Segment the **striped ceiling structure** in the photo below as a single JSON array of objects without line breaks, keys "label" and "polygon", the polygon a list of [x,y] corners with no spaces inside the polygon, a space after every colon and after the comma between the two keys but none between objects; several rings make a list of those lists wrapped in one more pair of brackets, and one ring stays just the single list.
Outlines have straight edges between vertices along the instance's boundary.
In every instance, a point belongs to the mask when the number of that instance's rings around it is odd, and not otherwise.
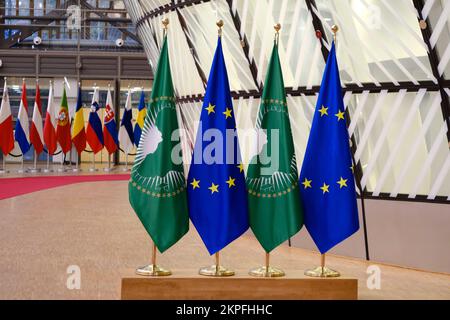
[{"label": "striped ceiling structure", "polygon": [[[368,198],[382,198],[450,203],[450,16],[450,0],[353,0],[349,1],[331,0],[205,0],[201,1],[125,0],[125,5],[141,39],[151,64],[155,68],[162,39],[161,18],[169,18],[170,56],[174,83],[178,100],[180,121],[186,133],[182,138],[187,151],[193,144],[207,78],[217,39],[216,19],[224,20],[223,43],[238,126],[241,130],[253,127],[255,121],[274,34],[273,23],[282,23],[279,45],[299,168],[301,167],[322,75],[332,38],[331,26],[336,23],[339,27],[337,51],[353,153],[356,165],[355,173],[360,196]],[[244,155],[247,144],[245,140],[240,142]]]}]

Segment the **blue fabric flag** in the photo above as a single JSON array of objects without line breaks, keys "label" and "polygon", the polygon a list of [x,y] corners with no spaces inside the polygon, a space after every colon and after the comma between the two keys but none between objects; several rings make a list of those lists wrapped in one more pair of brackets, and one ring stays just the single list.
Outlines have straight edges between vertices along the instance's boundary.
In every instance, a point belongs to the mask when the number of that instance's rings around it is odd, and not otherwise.
[{"label": "blue fabric flag", "polygon": [[334,42],[327,60],[320,90],[300,177],[300,191],[304,207],[304,222],[307,229],[321,253],[324,253],[357,231],[359,227],[358,212],[349,138],[345,118],[344,107]]},{"label": "blue fabric flag", "polygon": [[243,167],[241,160],[238,141],[236,133],[236,125],[226,68],[221,43],[221,38],[219,38],[210,73],[200,118],[200,122],[188,177],[188,200],[190,217],[211,255],[222,249],[245,232],[249,228],[246,186]]},{"label": "blue fabric flag", "polygon": [[140,139],[144,125],[144,122],[146,114],[145,95],[144,91],[142,90],[138,107],[138,114],[135,127],[134,128],[134,142],[137,148],[139,145]]}]

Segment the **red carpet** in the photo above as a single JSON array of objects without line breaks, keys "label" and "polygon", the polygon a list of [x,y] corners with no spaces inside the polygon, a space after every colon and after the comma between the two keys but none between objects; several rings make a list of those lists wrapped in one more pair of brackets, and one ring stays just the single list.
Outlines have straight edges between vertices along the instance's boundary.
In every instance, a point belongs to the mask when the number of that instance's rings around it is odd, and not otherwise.
[{"label": "red carpet", "polygon": [[130,174],[117,174],[103,175],[99,174],[97,175],[89,175],[67,176],[53,176],[31,177],[5,178],[0,179],[0,200],[17,196],[33,192],[76,183],[84,182],[107,181],[111,181],[130,180]]}]

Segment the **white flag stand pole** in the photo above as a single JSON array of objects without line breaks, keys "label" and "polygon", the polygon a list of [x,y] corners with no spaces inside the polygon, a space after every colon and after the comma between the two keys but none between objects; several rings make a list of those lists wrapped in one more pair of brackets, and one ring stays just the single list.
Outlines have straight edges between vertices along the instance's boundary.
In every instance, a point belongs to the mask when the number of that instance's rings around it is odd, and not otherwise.
[{"label": "white flag stand pole", "polygon": [[105,173],[106,172],[110,172],[112,170],[111,165],[111,154],[108,154],[108,167],[104,168]]},{"label": "white flag stand pole", "polygon": [[125,153],[125,159],[126,157],[125,162],[125,169],[124,167],[122,171],[126,172],[129,171],[128,164],[128,153]]},{"label": "white flag stand pole", "polygon": [[69,163],[68,170],[70,171],[74,170],[72,168],[72,147],[69,152]]},{"label": "white flag stand pole", "polygon": [[18,173],[26,173],[27,171],[26,169],[25,171],[24,164],[24,156],[22,153],[21,167],[18,171]]},{"label": "white flag stand pole", "polygon": [[63,151],[61,149],[61,165],[58,169],[58,172],[63,172],[65,171],[64,164],[64,157],[65,155]]},{"label": "white flag stand pole", "polygon": [[95,167],[95,154],[92,150],[92,165],[89,169],[90,172],[94,172],[98,170]]},{"label": "white flag stand pole", "polygon": [[4,155],[3,154],[2,167],[0,170],[0,174],[5,174],[9,172],[6,168],[6,156]]},{"label": "white flag stand pole", "polygon": [[48,151],[47,152],[47,161],[46,168],[43,169],[43,172],[48,173],[48,172],[52,172],[54,170],[51,170],[49,166],[50,164],[50,155]]},{"label": "white flag stand pole", "polygon": [[37,154],[35,150],[34,152],[34,163],[33,168],[29,171],[32,173],[36,173],[40,171],[37,167]]},{"label": "white flag stand pole", "polygon": [[78,154],[77,152],[77,156],[75,168],[74,167],[72,171],[74,172],[78,172],[82,171],[80,167],[79,169],[79,164],[81,157],[81,153]]}]

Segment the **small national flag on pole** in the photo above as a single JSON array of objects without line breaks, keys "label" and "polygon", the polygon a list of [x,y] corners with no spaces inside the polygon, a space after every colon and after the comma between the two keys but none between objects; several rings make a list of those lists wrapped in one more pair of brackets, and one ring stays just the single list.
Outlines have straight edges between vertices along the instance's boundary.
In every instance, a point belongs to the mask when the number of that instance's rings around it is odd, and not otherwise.
[{"label": "small national flag on pole", "polygon": [[15,128],[15,139],[18,143],[20,148],[23,155],[30,149],[29,132],[28,106],[26,94],[26,86],[25,81],[23,81],[22,92],[19,110],[18,117]]},{"label": "small national flag on pole", "polygon": [[323,254],[358,230],[359,226],[354,176],[353,175],[350,142],[345,119],[345,113],[335,49],[335,45],[333,42],[327,61],[320,90],[300,177],[300,186],[301,194],[304,205],[304,218],[306,227],[319,250]]},{"label": "small national flag on pole", "polygon": [[172,140],[172,134],[178,127],[176,108],[168,52],[167,36],[165,36],[154,80],[149,111],[146,116],[141,138],[132,170],[129,186],[129,201],[149,235],[160,252],[164,252],[179,240],[189,230],[189,218],[187,206],[186,187],[183,165],[171,158],[172,152],[179,142]]},{"label": "small national flag on pole", "polygon": [[36,93],[31,125],[30,134],[30,141],[34,148],[37,156],[43,151],[43,129],[42,110],[39,85],[36,81]]},{"label": "small national flag on pole", "polygon": [[246,178],[249,198],[250,225],[256,237],[267,253],[297,233],[303,225],[303,218],[301,202],[299,197],[297,165],[290,123],[283,78],[278,52],[278,44],[275,40],[269,64],[256,123],[256,135],[257,145],[254,156],[249,165]]},{"label": "small national flag on pole", "polygon": [[109,154],[114,153],[118,148],[118,139],[117,128],[115,118],[114,108],[113,106],[110,88],[108,88],[107,98],[106,103],[105,109],[104,124],[103,130],[104,144]]},{"label": "small national flag on pole", "polygon": [[145,94],[143,89],[141,92],[140,99],[138,107],[138,114],[136,122],[134,129],[134,142],[137,147],[139,146],[140,139],[141,135],[144,125],[144,120],[146,116],[147,108],[146,110],[145,99]]},{"label": "small national flag on pole", "polygon": [[129,153],[133,147],[134,141],[132,121],[132,114],[131,95],[131,91],[129,88],[127,97],[124,111],[119,130],[119,139],[120,145],[125,154]]},{"label": "small national flag on pole", "polygon": [[87,125],[86,132],[87,143],[88,143],[94,154],[95,154],[102,150],[104,143],[102,129],[102,124],[100,118],[98,114],[99,106],[99,92],[97,87],[94,87],[94,91]]},{"label": "small national flag on pole", "polygon": [[70,120],[66,92],[65,86],[63,84],[63,94],[57,120],[57,124],[56,133],[57,140],[64,154],[70,151],[72,145],[70,127]]},{"label": "small national flag on pole", "polygon": [[44,136],[44,141],[47,148],[48,154],[52,155],[56,152],[57,146],[56,130],[57,122],[57,108],[54,101],[53,83],[50,81],[49,93],[47,107],[46,115],[43,132]]},{"label": "small national flag on pole", "polygon": [[2,151],[4,156],[8,155],[12,151],[14,147],[14,139],[13,132],[12,117],[9,98],[8,90],[6,80],[5,81],[3,93],[2,100],[0,108],[0,148]]},{"label": "small national flag on pole", "polygon": [[[225,62],[222,49],[221,37],[219,37],[207,85],[206,92],[200,117],[200,123],[197,135],[188,178],[188,198],[190,218],[200,235],[210,254],[214,254],[222,249],[245,232],[249,226],[248,217],[246,188],[238,141],[236,133],[236,125]],[[203,139],[203,135],[215,132],[221,137],[212,140],[222,143],[212,143]]]},{"label": "small national flag on pole", "polygon": [[77,150],[78,154],[85,150],[86,146],[86,134],[84,124],[84,117],[82,105],[82,94],[81,87],[79,84],[78,90],[77,103],[73,122],[72,131],[72,141],[74,145]]}]

